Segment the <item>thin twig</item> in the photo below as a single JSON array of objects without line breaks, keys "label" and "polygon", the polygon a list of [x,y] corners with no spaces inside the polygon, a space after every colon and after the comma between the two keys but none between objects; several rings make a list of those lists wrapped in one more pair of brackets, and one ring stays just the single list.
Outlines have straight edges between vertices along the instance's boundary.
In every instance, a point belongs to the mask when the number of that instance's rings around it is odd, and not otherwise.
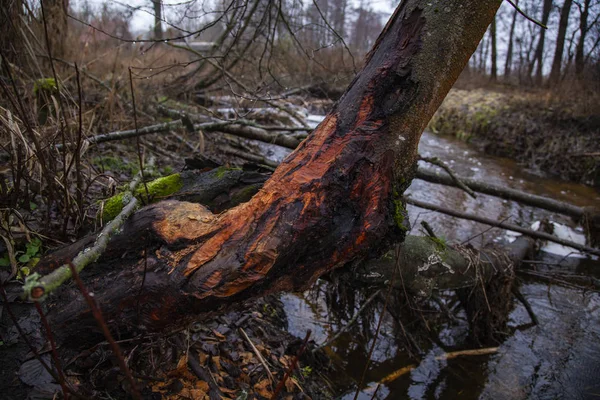
[{"label": "thin twig", "polygon": [[430,225],[427,221],[423,220],[422,219],[421,224],[426,231],[428,235],[432,238],[437,239],[437,237],[435,233]]},{"label": "thin twig", "polygon": [[279,382],[270,400],[276,400],[279,394],[283,388],[287,380],[291,374],[295,369],[297,367],[298,361],[300,357],[304,352],[306,348],[311,334],[311,330],[308,330],[302,344],[295,357],[289,366],[283,377]]},{"label": "thin twig", "polygon": [[[570,216],[575,219],[579,219],[585,214],[585,210],[581,207],[553,199],[528,193],[510,188],[494,185],[490,183],[471,179],[463,177],[458,178],[467,186],[477,192],[508,200],[518,202],[530,206]],[[444,174],[437,173],[427,168],[418,168],[415,178],[428,182],[438,184],[449,186],[457,186],[457,184],[449,177]]]},{"label": "thin twig", "polygon": [[540,22],[529,16],[517,6],[514,2],[510,0],[506,0],[516,11],[528,20],[543,28],[544,29],[548,29],[547,26]]},{"label": "thin twig", "polygon": [[[456,358],[462,356],[477,356],[494,354],[498,352],[498,347],[490,347],[492,348],[472,349],[462,350],[446,353],[435,357],[435,360],[444,360]],[[388,384],[417,368],[419,366],[412,364],[401,368],[389,374],[385,377],[378,382],[384,384]]]},{"label": "thin twig", "polygon": [[381,386],[381,385],[382,384],[378,383],[376,388],[371,398],[371,400],[374,400],[376,397],[379,390]]},{"label": "thin twig", "polygon": [[148,202],[150,201],[150,197],[144,174],[144,169],[143,160],[140,142],[140,136],[138,130],[137,115],[135,97],[135,93],[133,83],[132,72],[131,67],[128,68],[129,76],[133,111],[134,127],[136,134],[136,146],[142,182],[144,186],[146,194],[146,201]]},{"label": "thin twig", "polygon": [[449,166],[438,158],[436,157],[427,157],[419,156],[419,160],[438,166],[444,169],[456,184],[460,188],[470,195],[473,199],[477,197],[474,191],[466,185],[457,177]]},{"label": "thin twig", "polygon": [[529,315],[532,321],[535,325],[539,325],[539,321],[530,304],[517,287],[513,287],[512,291],[515,297],[522,303]]},{"label": "thin twig", "polygon": [[109,343],[121,370],[130,384],[131,394],[134,399],[141,400],[142,398],[135,381],[129,369],[126,364],[118,344],[114,340],[102,315],[102,314],[95,301],[87,290],[80,278],[77,269],[73,263],[69,262],[69,266],[73,277],[80,291],[91,309],[94,317],[98,325],[101,329],[105,337]]},{"label": "thin twig", "polygon": [[263,365],[272,384],[274,382],[274,378],[272,373],[269,368],[266,362],[260,353],[260,352],[255,346],[244,330],[244,329],[240,327],[239,330],[242,335],[249,344],[262,365]]},{"label": "thin twig", "polygon": [[79,211],[80,224],[83,224],[84,213],[83,210],[83,178],[81,168],[81,154],[83,135],[83,123],[82,119],[83,111],[83,103],[82,96],[83,98],[79,69],[76,63],[75,65],[78,93],[78,130],[77,143],[74,156],[77,187],[77,200]]},{"label": "thin twig", "polygon": [[444,207],[407,197],[405,199],[406,203],[422,208],[431,210],[455,217],[470,220],[489,225],[502,229],[514,231],[533,238],[550,241],[566,246],[594,255],[600,256],[600,249],[598,249],[583,245],[570,241],[562,239],[544,232],[539,232],[524,228],[517,225],[504,223],[493,220],[492,219],[458,211]]},{"label": "thin twig", "polygon": [[58,375],[59,381],[65,400],[68,400],[69,396],[63,369],[56,348],[56,344],[50,326],[44,313],[39,302],[35,302],[35,307],[39,315],[45,330],[46,330],[46,336],[50,342],[51,348],[51,355],[55,364]]}]

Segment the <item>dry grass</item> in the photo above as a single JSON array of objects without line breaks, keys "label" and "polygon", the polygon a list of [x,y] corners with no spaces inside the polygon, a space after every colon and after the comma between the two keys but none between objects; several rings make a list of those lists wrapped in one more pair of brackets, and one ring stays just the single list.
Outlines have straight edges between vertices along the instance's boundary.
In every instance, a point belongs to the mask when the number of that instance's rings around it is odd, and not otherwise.
[{"label": "dry grass", "polygon": [[597,139],[600,135],[600,95],[587,89],[577,89],[574,84],[572,89],[567,86],[553,89],[523,90],[500,88],[494,88],[467,90],[453,89],[447,97],[429,124],[429,128],[435,132],[454,136],[481,146],[488,153],[516,159],[531,168],[550,173],[565,179],[600,186],[600,143]]}]

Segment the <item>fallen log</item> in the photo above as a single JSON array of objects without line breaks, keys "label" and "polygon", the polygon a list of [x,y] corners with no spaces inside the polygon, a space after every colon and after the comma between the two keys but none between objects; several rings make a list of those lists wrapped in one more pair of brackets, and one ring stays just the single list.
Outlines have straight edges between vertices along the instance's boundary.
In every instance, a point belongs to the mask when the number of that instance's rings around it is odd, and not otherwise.
[{"label": "fallen log", "polygon": [[415,236],[406,236],[405,240],[400,246],[400,259],[396,260],[394,252],[390,251],[383,257],[361,264],[354,268],[341,270],[339,276],[350,284],[383,287],[389,284],[395,268],[399,265],[402,278],[395,281],[394,285],[397,289],[406,290],[425,298],[429,298],[434,290],[454,290],[471,287],[490,282],[496,276],[519,266],[523,260],[532,255],[535,243],[534,239],[522,237],[514,242],[501,247],[497,246],[491,246],[478,250],[468,246],[449,246],[440,241],[429,237]]},{"label": "fallen log", "polygon": [[[148,203],[155,203],[167,199],[198,203],[208,207],[213,213],[219,213],[249,200],[258,192],[268,177],[268,175],[249,171],[244,171],[238,168],[217,167],[209,171],[201,172],[196,170],[186,171],[158,179],[147,183],[150,199],[146,197],[145,189],[134,191],[133,195],[141,201]],[[55,251],[50,255],[41,259],[36,266],[36,272],[40,274],[49,274],[61,266],[66,266],[69,261],[93,245],[97,238],[96,233],[87,236],[68,246]],[[123,202],[124,194],[120,193],[106,200],[102,216],[108,218],[119,214],[124,206],[128,204]],[[103,257],[113,257],[104,251]],[[28,297],[34,297],[31,292],[27,292]],[[45,291],[49,293],[49,288],[44,286]]]},{"label": "fallen log", "polygon": [[[597,254],[600,250],[563,239],[557,237],[548,233],[541,232],[528,229],[513,224],[509,224],[472,214],[457,211],[412,199],[408,199],[406,203],[417,205],[424,208],[443,213],[459,218],[471,220],[492,226],[521,233],[536,239],[545,240],[574,248],[592,254]],[[277,163],[264,157],[239,151],[235,149],[223,149],[224,152],[235,156],[241,159],[271,167],[277,166]],[[496,187],[501,191],[505,190],[509,193],[513,192],[521,194],[525,197],[535,199],[532,201],[547,204],[549,208],[556,204],[562,204],[569,207],[576,207],[569,204],[546,198],[516,191],[512,189]],[[447,177],[447,181],[444,177],[445,182],[450,182],[447,184],[461,189],[461,184],[456,181],[464,181],[460,178]],[[416,179],[424,175],[430,175],[429,171],[422,169],[418,169],[415,178]],[[586,231],[590,233],[589,226],[593,226],[594,220],[590,218],[586,221],[590,224],[586,227]],[[595,214],[589,214],[588,217]]]}]

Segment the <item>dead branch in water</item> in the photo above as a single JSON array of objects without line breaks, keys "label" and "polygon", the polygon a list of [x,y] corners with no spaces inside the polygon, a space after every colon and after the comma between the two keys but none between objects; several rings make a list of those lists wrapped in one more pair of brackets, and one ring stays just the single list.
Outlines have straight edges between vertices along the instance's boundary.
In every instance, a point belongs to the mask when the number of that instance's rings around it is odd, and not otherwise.
[{"label": "dead branch in water", "polygon": [[[495,354],[498,350],[498,347],[489,347],[491,348],[472,349],[462,350],[446,353],[435,357],[436,360],[444,360],[451,359],[462,356],[475,356]],[[378,382],[381,384],[388,384],[394,381],[404,375],[410,372],[419,366],[415,364],[412,364],[399,369],[393,372],[385,377]]]},{"label": "dead branch in water", "polygon": [[441,206],[410,198],[406,198],[406,203],[414,205],[418,207],[435,211],[458,218],[470,220],[492,226],[520,233],[536,239],[549,241],[573,248],[590,254],[600,256],[600,250],[556,237],[547,233],[534,231],[530,229],[523,228],[517,225],[500,222],[489,218],[461,212]]},{"label": "dead branch in water", "polygon": [[436,157],[427,157],[419,156],[419,160],[438,166],[446,171],[449,176],[454,184],[456,186],[468,193],[472,198],[477,198],[473,190],[463,183],[463,181],[456,176],[451,168],[445,163]]},{"label": "dead branch in water", "polygon": [[[459,178],[465,185],[477,192],[521,203],[527,205],[566,215],[578,219],[584,215],[584,209],[574,205],[549,198],[528,193],[510,188],[494,185],[489,183],[466,178]],[[432,183],[449,186],[459,187],[451,178],[444,174],[437,173],[428,169],[424,169],[420,168],[417,173],[416,178],[422,180]]]}]

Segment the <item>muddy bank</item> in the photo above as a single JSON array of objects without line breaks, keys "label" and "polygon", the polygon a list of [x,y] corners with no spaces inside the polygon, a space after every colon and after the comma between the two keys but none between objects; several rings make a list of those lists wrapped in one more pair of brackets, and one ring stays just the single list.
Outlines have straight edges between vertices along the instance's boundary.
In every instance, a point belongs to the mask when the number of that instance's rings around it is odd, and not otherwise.
[{"label": "muddy bank", "polygon": [[428,126],[433,132],[444,135],[451,135],[473,144],[489,154],[510,158],[515,160],[534,172],[553,175],[562,179],[600,187],[600,115],[592,108],[579,104],[579,100],[568,101],[556,98],[547,92],[500,92],[482,89],[470,90],[453,89],[446,98]]}]

